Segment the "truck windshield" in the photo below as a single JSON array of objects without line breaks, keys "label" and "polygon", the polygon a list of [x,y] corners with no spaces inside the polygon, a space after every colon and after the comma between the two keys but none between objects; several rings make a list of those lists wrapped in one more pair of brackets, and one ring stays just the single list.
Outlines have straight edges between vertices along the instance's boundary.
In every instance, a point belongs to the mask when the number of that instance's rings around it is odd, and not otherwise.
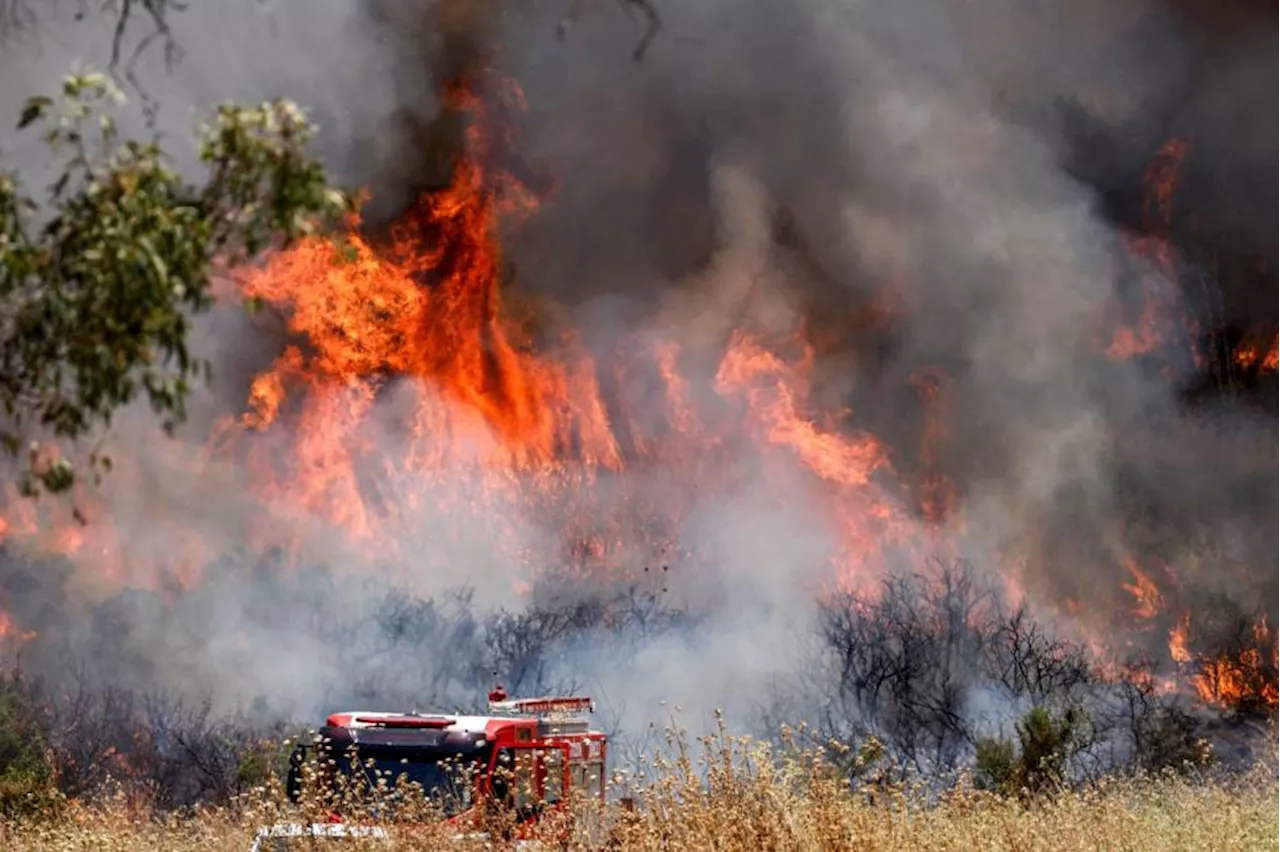
[{"label": "truck windshield", "polygon": [[471,788],[478,766],[474,761],[461,761],[455,757],[436,759],[427,758],[399,759],[388,757],[358,758],[358,767],[347,764],[347,774],[359,773],[372,792],[380,782],[397,797],[423,796],[441,808],[446,815],[452,815],[470,807],[472,803]]}]

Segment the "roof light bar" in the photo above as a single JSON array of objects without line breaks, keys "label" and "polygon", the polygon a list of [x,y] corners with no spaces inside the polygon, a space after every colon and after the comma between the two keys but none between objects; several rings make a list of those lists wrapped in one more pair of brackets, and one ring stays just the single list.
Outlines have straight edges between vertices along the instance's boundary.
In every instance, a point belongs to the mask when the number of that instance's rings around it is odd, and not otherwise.
[{"label": "roof light bar", "polygon": [[489,706],[490,713],[496,715],[504,715],[546,717],[561,717],[584,713],[594,712],[594,700],[588,697],[543,697],[543,698],[490,701]]}]

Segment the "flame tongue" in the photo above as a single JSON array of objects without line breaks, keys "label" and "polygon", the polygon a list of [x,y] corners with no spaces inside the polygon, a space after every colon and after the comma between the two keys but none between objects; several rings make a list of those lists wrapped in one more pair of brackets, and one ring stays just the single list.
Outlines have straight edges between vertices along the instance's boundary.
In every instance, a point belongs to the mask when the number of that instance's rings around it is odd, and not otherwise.
[{"label": "flame tongue", "polygon": [[[596,364],[567,333],[539,341],[514,318],[502,287],[497,225],[502,217],[525,214],[535,206],[534,195],[504,172],[486,168],[504,139],[491,135],[475,97],[454,86],[448,103],[472,117],[450,187],[423,197],[391,230],[386,247],[353,233],[344,248],[317,238],[278,255],[240,282],[245,295],[275,306],[287,315],[289,331],[300,341],[254,381],[243,426],[267,434],[286,416],[297,437],[285,455],[259,460],[255,469],[271,471],[261,488],[268,499],[302,507],[368,543],[388,546],[375,510],[356,471],[376,455],[375,402],[393,383],[414,400],[403,459],[383,464],[383,477],[396,482],[397,502],[413,507],[449,492],[453,510],[470,505],[479,515],[539,509],[559,516],[572,558],[608,559],[621,550],[628,525],[658,532],[654,540],[669,548],[688,502],[677,498],[662,507],[624,482],[614,483],[610,498],[592,488],[599,476],[641,461],[675,463],[671,476],[685,479],[688,493],[733,484],[732,465],[706,461],[735,449],[718,438],[721,430],[742,429],[776,464],[805,470],[835,505],[843,570],[852,572],[877,550],[900,514],[872,484],[872,474],[889,468],[885,449],[872,435],[849,435],[819,427],[804,411],[813,352],[801,338],[798,358],[790,362],[743,329],[734,334],[714,379],[719,407],[703,406],[680,371],[681,348],[670,340],[640,347],[640,363],[618,362],[619,377],[639,369],[657,376],[667,406],[660,416],[605,405]],[[619,442],[612,418],[626,422],[627,443]]]},{"label": "flame tongue", "polygon": [[[278,305],[289,312],[289,330],[307,340],[313,354],[304,359],[294,348],[254,384],[250,424],[262,427],[276,418],[289,377],[326,388],[364,387],[366,400],[388,376],[405,376],[422,380],[481,417],[520,467],[552,460],[572,435],[594,443],[592,456],[616,463],[616,450],[594,402],[594,387],[571,389],[566,366],[535,358],[516,344],[513,325],[502,316],[499,290],[501,253],[495,235],[498,207],[513,197],[527,210],[532,197],[508,179],[489,180],[480,166],[487,142],[477,123],[467,131],[467,149],[456,166],[454,183],[441,193],[425,196],[392,230],[392,245],[377,253],[366,240],[353,235],[345,251],[319,238],[273,258],[265,269],[244,279],[244,294]],[[457,108],[478,108],[473,98],[455,87],[449,101]]]}]

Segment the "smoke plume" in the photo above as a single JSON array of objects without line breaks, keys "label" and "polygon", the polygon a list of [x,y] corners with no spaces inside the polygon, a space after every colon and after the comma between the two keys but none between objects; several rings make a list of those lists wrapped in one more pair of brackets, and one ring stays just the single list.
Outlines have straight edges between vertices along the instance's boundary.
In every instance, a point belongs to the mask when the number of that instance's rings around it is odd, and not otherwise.
[{"label": "smoke plume", "polygon": [[[624,338],[675,343],[696,406],[717,406],[716,371],[737,329],[778,340],[803,328],[815,350],[808,406],[849,413],[840,430],[877,436],[899,481],[871,480],[868,493],[907,519],[898,567],[910,567],[940,539],[992,579],[1011,583],[1066,630],[1162,648],[1169,631],[1128,631],[1130,560],[1176,573],[1162,594],[1188,607],[1217,595],[1250,611],[1277,595],[1274,373],[1260,390],[1191,394],[1221,370],[1217,341],[1276,324],[1275,108],[1272,89],[1274,6],[1142,0],[879,4],[841,0],[660,2],[662,28],[639,62],[631,57],[645,24],[615,4],[577,3],[572,27],[557,26],[568,8],[460,2],[341,4],[295,1],[173,10],[170,22],[183,56],[169,69],[159,49],[141,53],[135,79],[179,163],[194,168],[184,144],[193,116],[218,101],[288,97],[311,108],[325,159],[341,183],[371,190],[365,228],[376,238],[424,191],[447,186],[464,134],[441,100],[443,83],[488,69],[521,85],[530,108],[514,116],[504,168],[549,177],[536,214],[502,230],[504,258],[516,294],[537,310],[546,339],[566,328],[603,365]],[[105,483],[95,523],[112,524],[124,576],[96,577],[81,553],[44,575],[13,553],[0,573],[1,600],[39,647],[117,620],[129,654],[110,661],[120,677],[190,691],[214,684],[229,703],[265,696],[285,714],[314,719],[338,699],[384,704],[420,695],[462,703],[461,686],[488,676],[462,610],[436,615],[425,662],[358,626],[385,609],[392,586],[443,601],[453,587],[475,588],[473,604],[517,615],[527,605],[614,593],[611,581],[564,577],[554,569],[568,547],[561,516],[513,497],[489,518],[458,519],[407,498],[431,487],[384,476],[364,492],[397,519],[381,528],[408,555],[389,565],[307,508],[256,496],[240,459],[204,459],[216,423],[243,413],[251,382],[281,355],[287,334],[280,317],[248,317],[231,304],[202,319],[197,334],[216,376],[176,441],[158,443],[145,411],[129,412],[110,437],[116,456],[138,455],[126,480]],[[663,466],[638,464],[601,474],[590,520],[606,525],[612,500],[685,507],[677,530],[617,529],[613,560],[632,587],[685,618],[672,630],[598,630],[542,667],[539,685],[594,689],[631,732],[676,704],[696,716],[728,704],[743,721],[764,692],[802,667],[819,594],[836,582],[829,560],[840,539],[806,475],[773,471],[726,433],[727,485],[692,493]],[[1106,317],[1115,304],[1141,309],[1141,281],[1164,274],[1151,259],[1125,260],[1127,239],[1145,227],[1143,169],[1170,137],[1190,145],[1166,239],[1176,248],[1176,281],[1165,295],[1169,336],[1151,357],[1107,358]],[[0,103],[10,116],[77,62],[103,64],[111,40],[109,21],[49,14],[4,50]],[[373,401],[373,456],[396,463],[408,450],[406,415],[433,387],[393,380]],[[611,419],[668,405],[655,384],[600,376]],[[197,538],[207,561],[200,576],[166,583],[142,569]],[[263,524],[286,531],[305,567],[275,571],[250,542]],[[46,167],[38,142],[0,136],[6,165],[38,187]],[[114,596],[119,585],[162,589],[158,597]],[[281,452],[302,438],[286,428],[272,437]],[[354,671],[339,649],[368,648]]]}]

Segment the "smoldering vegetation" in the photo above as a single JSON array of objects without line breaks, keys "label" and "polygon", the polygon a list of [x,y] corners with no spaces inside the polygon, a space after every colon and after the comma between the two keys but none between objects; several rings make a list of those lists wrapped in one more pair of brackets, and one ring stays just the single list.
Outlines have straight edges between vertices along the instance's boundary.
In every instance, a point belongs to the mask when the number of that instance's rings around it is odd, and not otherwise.
[{"label": "smoldering vegetation", "polygon": [[[518,695],[588,693],[598,700],[596,724],[610,734],[613,769],[634,769],[665,747],[661,712],[669,725],[707,725],[678,706],[627,707],[644,690],[629,682],[646,670],[644,657],[666,647],[665,665],[709,672],[705,658],[730,613],[672,608],[658,585],[635,584],[569,596],[563,588],[536,588],[528,605],[515,609],[482,607],[465,587],[425,599],[367,580],[340,578],[318,565],[284,572],[268,558],[244,570],[210,565],[208,583],[169,595],[133,590],[102,602],[66,629],[25,637],[2,687],[9,726],[48,746],[59,787],[70,796],[90,795],[109,783],[122,784],[165,809],[228,800],[279,770],[290,738],[302,736],[339,708],[483,713],[483,697],[496,680]],[[918,779],[944,785],[960,771],[973,769],[982,749],[1020,737],[1030,713],[1057,720],[1064,783],[1082,783],[1108,774],[1166,770],[1206,772],[1248,766],[1268,735],[1261,689],[1278,677],[1273,661],[1261,662],[1250,689],[1211,706],[1186,686],[1197,670],[1167,671],[1151,660],[1101,661],[1082,643],[1059,637],[1023,605],[1011,605],[967,563],[935,561],[918,573],[891,576],[878,589],[828,597],[816,605],[814,621],[798,630],[789,668],[745,689],[722,716],[733,729],[779,743],[811,742],[853,781]],[[56,605],[66,566],[26,563],[6,553],[3,596],[22,610]],[[269,677],[257,693],[229,693],[198,674],[212,657],[231,667],[237,659]],[[1213,614],[1225,628],[1216,652],[1225,657],[1250,648],[1252,615],[1225,607]],[[168,658],[184,661],[187,677],[154,667],[154,642],[162,629]]]}]

